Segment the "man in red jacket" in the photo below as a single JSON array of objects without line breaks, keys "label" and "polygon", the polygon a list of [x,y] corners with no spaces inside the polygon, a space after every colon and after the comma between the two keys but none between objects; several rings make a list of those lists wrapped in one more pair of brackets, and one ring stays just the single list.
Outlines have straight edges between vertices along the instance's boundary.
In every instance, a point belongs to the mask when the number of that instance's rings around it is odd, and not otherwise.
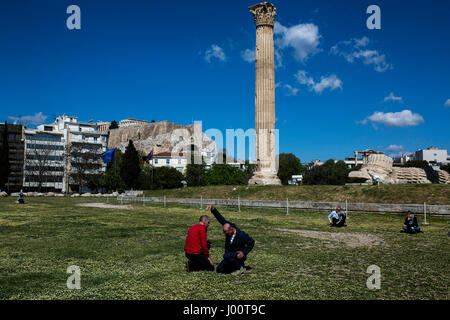
[{"label": "man in red jacket", "polygon": [[207,239],[207,229],[210,223],[210,218],[206,215],[202,215],[199,220],[199,223],[190,227],[188,232],[184,249],[185,250],[185,254],[188,259],[186,263],[186,268],[187,272],[204,270],[209,271],[214,271],[214,264],[209,255],[209,247]]}]

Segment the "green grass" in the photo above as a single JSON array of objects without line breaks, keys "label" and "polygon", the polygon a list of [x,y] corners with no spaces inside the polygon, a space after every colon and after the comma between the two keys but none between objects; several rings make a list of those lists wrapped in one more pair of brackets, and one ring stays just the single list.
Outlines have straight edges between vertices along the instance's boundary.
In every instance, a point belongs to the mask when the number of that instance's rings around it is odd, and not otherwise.
[{"label": "green grass", "polygon": [[330,201],[343,202],[347,200],[351,202],[376,203],[404,203],[433,204],[450,205],[450,185],[428,184],[413,184],[409,185],[391,185],[369,186],[323,186],[319,185],[285,186],[219,186],[189,187],[177,189],[165,190],[155,190],[145,191],[145,196],[160,196],[196,198],[200,197],[212,199],[237,199],[238,195],[241,199],[268,200],[284,200],[287,198],[292,201]]},{"label": "green grass", "polygon": [[[132,210],[119,210],[79,207],[77,203],[106,201],[101,199],[28,198],[26,205],[17,205],[12,198],[0,199],[0,299],[449,299],[450,266],[449,219],[431,216],[429,226],[423,226],[424,233],[416,235],[398,233],[404,218],[398,215],[350,213],[347,228],[335,229],[327,226],[326,213],[310,212],[292,212],[287,217],[283,211],[246,209],[239,213],[230,209],[219,208],[226,218],[234,222],[255,239],[257,244],[246,262],[254,269],[240,276],[224,275],[206,272],[188,273],[184,271],[185,259],[183,249],[187,229],[198,220],[203,211],[192,207],[149,205],[134,205]],[[370,247],[353,247],[333,238],[340,234],[352,234],[379,236],[383,243]],[[224,237],[218,223],[214,220],[208,232],[212,245],[212,260],[219,262],[223,253]],[[381,290],[370,290],[366,288],[367,266],[377,264],[381,269]],[[68,290],[66,268],[74,264],[81,268],[81,290]],[[277,228],[331,232],[329,240],[307,237],[294,233],[281,233]]]}]

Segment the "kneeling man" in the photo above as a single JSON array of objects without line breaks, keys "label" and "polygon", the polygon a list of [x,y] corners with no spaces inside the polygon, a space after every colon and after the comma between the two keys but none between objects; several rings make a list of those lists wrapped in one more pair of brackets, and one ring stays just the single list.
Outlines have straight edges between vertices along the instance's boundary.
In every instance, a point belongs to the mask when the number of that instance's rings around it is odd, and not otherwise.
[{"label": "kneeling man", "polygon": [[330,226],[340,227],[345,226],[347,225],[345,223],[346,219],[346,213],[345,211],[341,211],[341,208],[337,206],[336,210],[331,212],[328,217],[329,222]]},{"label": "kneeling man", "polygon": [[210,223],[210,218],[206,215],[202,215],[199,220],[199,223],[191,226],[188,232],[184,248],[185,254],[188,259],[186,263],[186,269],[188,272],[205,270],[208,271],[214,271],[214,264],[209,255],[209,245],[207,239],[207,229]]},{"label": "kneeling man", "polygon": [[226,273],[239,274],[245,271],[244,262],[249,252],[253,249],[255,241],[246,233],[238,228],[235,224],[227,221],[218,211],[218,210],[211,205],[210,205],[205,208],[211,211],[219,222],[223,227],[223,231],[226,237],[225,242],[225,249],[224,260],[217,266],[216,271],[219,273]]}]

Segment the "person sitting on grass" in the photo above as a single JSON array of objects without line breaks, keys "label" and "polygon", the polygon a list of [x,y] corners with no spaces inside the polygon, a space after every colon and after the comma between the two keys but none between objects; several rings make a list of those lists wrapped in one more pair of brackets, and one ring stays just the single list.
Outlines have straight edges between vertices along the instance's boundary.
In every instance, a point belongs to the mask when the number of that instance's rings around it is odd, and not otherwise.
[{"label": "person sitting on grass", "polygon": [[233,223],[227,221],[218,211],[214,206],[208,205],[206,208],[207,211],[211,211],[219,222],[223,227],[223,231],[226,237],[225,240],[225,253],[223,256],[223,261],[217,266],[216,271],[219,273],[231,273],[235,275],[243,273],[245,270],[249,270],[249,267],[245,268],[244,261],[246,260],[247,256],[254,246],[255,242],[248,234],[241,230]]},{"label": "person sitting on grass", "polygon": [[410,211],[408,211],[407,214],[407,216],[403,225],[402,232],[413,234],[421,232],[417,219],[414,214]]},{"label": "person sitting on grass", "polygon": [[346,218],[346,212],[341,210],[340,206],[335,209],[337,210],[331,212],[328,217],[329,222],[330,226],[340,227],[345,226],[347,225],[345,224]]},{"label": "person sitting on grass", "polygon": [[214,263],[209,256],[209,252],[210,244],[207,240],[207,229],[210,223],[210,218],[206,215],[202,215],[199,219],[199,223],[194,225],[189,228],[184,248],[185,254],[188,259],[186,263],[186,269],[188,272],[205,270],[206,271],[214,271]]},{"label": "person sitting on grass", "polygon": [[24,200],[23,195],[24,197],[23,191],[21,190],[18,197],[17,202],[19,204],[24,204]]}]

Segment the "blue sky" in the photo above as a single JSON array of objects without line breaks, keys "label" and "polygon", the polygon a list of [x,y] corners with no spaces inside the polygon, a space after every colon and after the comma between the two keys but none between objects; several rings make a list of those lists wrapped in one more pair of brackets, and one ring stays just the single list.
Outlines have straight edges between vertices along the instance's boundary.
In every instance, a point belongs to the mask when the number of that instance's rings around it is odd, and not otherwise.
[{"label": "blue sky", "polygon": [[[165,120],[186,124],[197,119],[203,121],[203,129],[214,128],[222,130],[254,127],[254,63],[251,59],[255,44],[255,26],[248,7],[257,1],[158,1],[43,0],[39,1],[1,1],[0,9],[0,120],[12,121],[20,116],[33,122],[51,122],[54,116],[63,113],[78,116],[82,121],[97,120],[109,121],[131,117],[158,121]],[[292,152],[304,162],[314,159],[343,159],[354,151],[369,148],[395,153],[433,146],[450,149],[450,21],[448,17],[450,1],[273,1],[277,9],[275,32],[276,53],[276,126],[279,130],[280,152]],[[76,3],[81,9],[81,30],[68,30],[66,26],[66,7]],[[373,3],[381,8],[381,30],[369,30],[366,26],[366,9]]]}]

